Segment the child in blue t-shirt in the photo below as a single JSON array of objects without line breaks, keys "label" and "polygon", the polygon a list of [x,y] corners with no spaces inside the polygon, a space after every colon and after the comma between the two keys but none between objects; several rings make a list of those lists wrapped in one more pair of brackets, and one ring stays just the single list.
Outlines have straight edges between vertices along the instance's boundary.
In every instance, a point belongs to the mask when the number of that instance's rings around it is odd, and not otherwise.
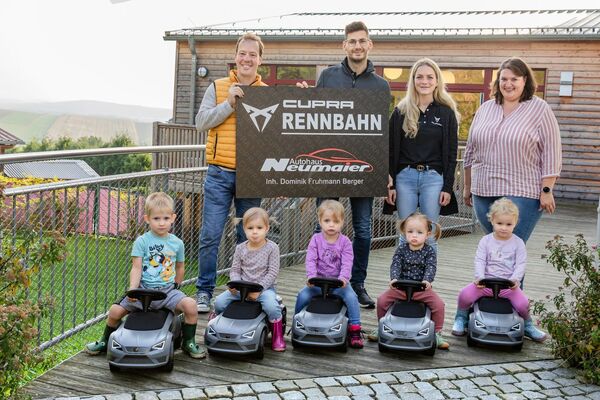
[{"label": "child in blue t-shirt", "polygon": [[[129,289],[144,288],[158,289],[166,293],[167,297],[163,300],[151,302],[151,307],[155,309],[166,308],[175,313],[184,313],[184,322],[182,327],[183,339],[182,350],[193,358],[202,358],[206,356],[205,349],[195,343],[195,337],[197,322],[197,312],[195,300],[187,296],[178,289],[184,278],[184,243],[169,231],[175,219],[174,208],[174,203],[171,197],[164,193],[158,192],[150,194],[146,200],[144,220],[148,225],[150,230],[136,239],[131,253],[132,261]],[[124,296],[121,300],[110,307],[103,336],[100,340],[86,345],[84,351],[91,355],[96,355],[106,351],[108,339],[111,333],[117,329],[120,324],[122,318],[132,311],[143,308],[141,302],[135,299]]]}]

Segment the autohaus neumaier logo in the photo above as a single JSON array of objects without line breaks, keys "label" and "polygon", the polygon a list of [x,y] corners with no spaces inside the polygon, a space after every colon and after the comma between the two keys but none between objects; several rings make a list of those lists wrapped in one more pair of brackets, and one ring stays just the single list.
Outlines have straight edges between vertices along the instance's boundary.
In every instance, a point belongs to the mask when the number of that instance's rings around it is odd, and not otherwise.
[{"label": "autohaus neumaier logo", "polygon": [[[346,135],[363,136],[382,136],[382,115],[371,113],[354,113],[348,112],[354,109],[354,101],[324,100],[309,100],[287,99],[281,102],[283,111],[281,117],[282,122],[281,135],[338,136]],[[337,148],[321,148],[308,153],[299,154],[292,158],[265,158],[260,172],[280,172],[284,171],[295,172],[373,172],[372,165],[359,159],[351,153],[343,149]],[[262,109],[243,103],[244,107],[258,131],[262,133],[280,104],[276,104]],[[263,125],[259,126],[258,117],[264,118]],[[346,112],[334,112],[338,110]]]}]

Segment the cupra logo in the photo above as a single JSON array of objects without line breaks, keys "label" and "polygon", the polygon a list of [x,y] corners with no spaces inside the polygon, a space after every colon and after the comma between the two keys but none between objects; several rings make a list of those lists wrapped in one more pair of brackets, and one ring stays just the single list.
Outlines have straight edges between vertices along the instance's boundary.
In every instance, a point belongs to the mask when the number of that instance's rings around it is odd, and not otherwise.
[{"label": "cupra logo", "polygon": [[[253,123],[258,131],[261,132],[263,131],[273,115],[276,109],[278,108],[279,104],[272,105],[263,109],[259,109],[251,106],[247,104],[243,104],[244,108],[248,113]],[[264,117],[264,121],[261,128],[258,123],[257,118],[258,116]]]}]

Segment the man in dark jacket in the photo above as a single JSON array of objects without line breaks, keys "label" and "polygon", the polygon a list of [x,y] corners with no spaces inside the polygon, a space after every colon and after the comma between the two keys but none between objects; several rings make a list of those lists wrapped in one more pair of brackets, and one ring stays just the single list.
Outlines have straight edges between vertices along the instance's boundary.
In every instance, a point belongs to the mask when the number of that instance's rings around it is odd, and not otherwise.
[{"label": "man in dark jacket", "polygon": [[[382,91],[382,96],[390,96],[390,88],[386,80],[376,74],[372,62],[368,60],[368,53],[373,48],[373,44],[369,37],[368,30],[365,24],[360,21],[349,23],[345,28],[345,39],[343,43],[343,48],[346,53],[346,57],[340,64],[329,67],[322,72],[315,87],[326,88],[373,89]],[[375,304],[366,291],[364,285],[366,277],[371,241],[371,226],[373,197],[350,197],[354,235],[353,245],[354,257],[351,284],[358,297],[360,305],[367,308],[374,308]],[[317,207],[323,199],[319,198],[317,202]],[[307,87],[304,81],[300,86]]]}]

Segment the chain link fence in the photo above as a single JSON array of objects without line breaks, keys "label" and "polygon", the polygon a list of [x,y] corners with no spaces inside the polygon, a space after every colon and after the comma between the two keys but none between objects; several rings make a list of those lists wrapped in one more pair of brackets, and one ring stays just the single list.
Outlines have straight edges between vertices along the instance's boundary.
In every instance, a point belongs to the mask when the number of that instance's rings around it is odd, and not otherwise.
[{"label": "chain link fence", "polygon": [[[53,305],[38,322],[38,345],[42,350],[104,319],[109,306],[121,296],[128,287],[133,240],[147,229],[143,220],[144,202],[147,195],[155,191],[165,191],[175,199],[177,218],[172,230],[186,245],[186,284],[193,284],[198,274],[198,243],[200,228],[202,224],[203,188],[206,167],[158,169],[151,171],[6,189],[0,220],[1,243],[2,247],[14,245],[34,220],[42,223],[37,236],[41,239],[49,229],[61,232],[66,239],[65,257],[62,263],[37,272],[27,295],[34,299],[51,298]],[[268,236],[280,246],[282,268],[304,262],[304,253],[316,225],[316,207],[314,198],[264,199],[262,205],[274,219]],[[396,217],[382,214],[383,200],[377,197],[374,202],[372,229],[374,249],[394,246],[397,240]],[[441,219],[444,235],[452,235],[471,232],[474,225],[471,209],[464,206],[459,196],[459,214]],[[230,222],[226,227],[219,251],[218,268],[220,275],[228,272],[235,245],[235,226]],[[352,225],[348,199],[340,199],[348,211],[344,232],[352,239]],[[462,193],[462,179],[456,177],[456,194]],[[170,145],[152,151],[174,151]],[[63,152],[61,158],[70,156]],[[5,162],[0,155],[0,163]]]}]

